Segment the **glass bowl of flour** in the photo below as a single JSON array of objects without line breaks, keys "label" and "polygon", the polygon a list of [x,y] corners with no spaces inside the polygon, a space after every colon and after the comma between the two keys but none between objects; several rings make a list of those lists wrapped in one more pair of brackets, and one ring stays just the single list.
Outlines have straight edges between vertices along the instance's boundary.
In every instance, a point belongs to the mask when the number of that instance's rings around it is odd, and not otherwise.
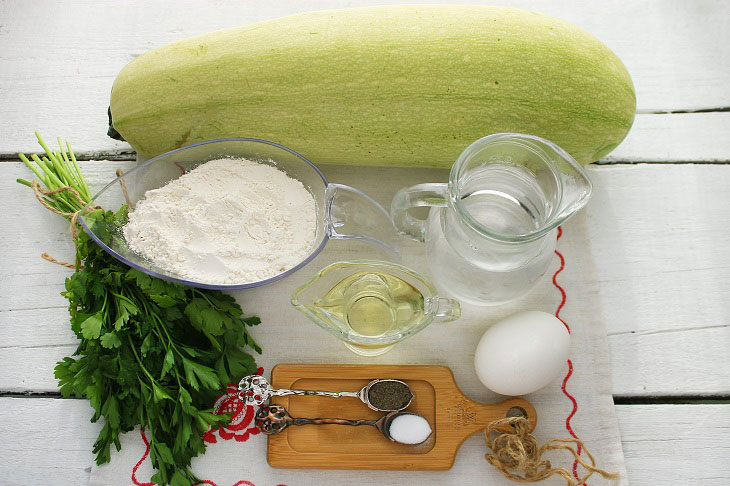
[{"label": "glass bowl of flour", "polygon": [[92,200],[88,205],[115,211],[120,215],[115,222],[103,221],[90,214],[78,217],[83,227],[102,248],[127,265],[159,278],[194,287],[220,289],[241,289],[259,286],[279,280],[302,268],[323,250],[329,239],[357,239],[376,245],[389,254],[398,255],[398,236],[387,211],[369,196],[349,186],[329,182],[314,164],[295,151],[275,143],[257,139],[236,138],[209,141],[168,152],[147,161],[110,182]]}]

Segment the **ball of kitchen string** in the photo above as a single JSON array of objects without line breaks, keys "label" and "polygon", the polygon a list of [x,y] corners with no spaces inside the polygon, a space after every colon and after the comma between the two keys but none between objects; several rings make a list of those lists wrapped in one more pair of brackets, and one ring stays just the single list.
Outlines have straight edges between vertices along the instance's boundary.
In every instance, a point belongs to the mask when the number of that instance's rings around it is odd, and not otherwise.
[{"label": "ball of kitchen string", "polygon": [[532,393],[548,385],[564,371],[569,354],[570,342],[570,334],[562,321],[550,314],[538,311],[527,311],[512,315],[492,325],[482,336],[475,353],[475,367],[478,378],[490,390],[503,395],[514,396]]}]

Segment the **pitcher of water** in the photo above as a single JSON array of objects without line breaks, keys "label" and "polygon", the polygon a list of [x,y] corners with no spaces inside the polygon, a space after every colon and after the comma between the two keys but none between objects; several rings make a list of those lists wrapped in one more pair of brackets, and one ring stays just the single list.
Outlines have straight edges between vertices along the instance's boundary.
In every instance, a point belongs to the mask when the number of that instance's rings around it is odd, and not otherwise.
[{"label": "pitcher of water", "polygon": [[[395,225],[401,233],[426,243],[428,264],[436,286],[467,302],[478,305],[501,304],[526,294],[547,270],[554,254],[557,227],[585,205],[591,193],[592,185],[585,171],[569,154],[553,143],[535,136],[512,133],[504,133],[487,136],[471,144],[457,159],[451,170],[448,184],[432,183],[418,185],[400,190],[393,199],[391,212]],[[409,210],[419,207],[431,207],[426,219],[418,219]]]}]

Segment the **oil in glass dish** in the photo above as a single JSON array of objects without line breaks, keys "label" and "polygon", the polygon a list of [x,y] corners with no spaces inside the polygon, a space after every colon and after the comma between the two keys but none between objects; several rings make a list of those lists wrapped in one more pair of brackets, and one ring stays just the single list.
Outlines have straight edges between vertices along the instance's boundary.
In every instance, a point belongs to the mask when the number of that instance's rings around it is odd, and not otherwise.
[{"label": "oil in glass dish", "polygon": [[409,268],[393,263],[374,260],[356,260],[332,263],[321,270],[308,282],[296,289],[292,296],[291,304],[324,330],[342,340],[348,349],[361,356],[378,356],[392,349],[394,345],[420,331],[432,322],[448,322],[460,318],[460,302],[437,295],[434,286],[425,278]]},{"label": "oil in glass dish", "polygon": [[358,335],[375,338],[406,329],[422,321],[424,317],[424,296],[418,289],[406,281],[392,274],[374,271],[363,271],[348,276],[335,285],[323,296],[313,303],[315,309],[326,313]]}]

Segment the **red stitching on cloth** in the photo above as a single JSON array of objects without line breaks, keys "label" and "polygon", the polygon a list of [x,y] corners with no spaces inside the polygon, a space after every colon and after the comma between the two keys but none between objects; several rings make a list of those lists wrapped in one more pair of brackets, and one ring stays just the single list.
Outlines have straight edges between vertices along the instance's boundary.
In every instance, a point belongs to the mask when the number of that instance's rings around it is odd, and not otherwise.
[{"label": "red stitching on cloth", "polygon": [[[571,402],[573,406],[572,410],[566,419],[565,424],[567,430],[574,439],[579,439],[573,430],[570,421],[578,410],[578,405],[577,400],[566,390],[567,383],[573,372],[573,365],[570,359],[567,361],[568,367],[568,371],[562,383],[561,389],[564,394]],[[561,293],[561,301],[555,313],[556,317],[561,320],[570,334],[570,328],[566,322],[559,315],[567,300],[567,295],[564,289],[558,284],[557,279],[558,274],[562,272],[565,267],[565,260],[562,254],[556,248],[555,253],[558,257],[560,261],[560,266],[553,276],[552,281],[554,285]],[[573,474],[576,479],[580,479],[577,472],[578,462],[579,461],[575,460],[572,467]],[[562,227],[558,227],[557,240],[561,238],[563,232]],[[577,452],[580,456],[582,449],[580,444],[577,444]]]},{"label": "red stitching on cloth", "polygon": [[[569,333],[571,332],[569,325],[559,316],[560,312],[564,306],[567,299],[567,295],[564,289],[558,284],[557,280],[557,276],[564,270],[565,266],[565,260],[562,254],[556,249],[555,253],[558,257],[560,262],[560,266],[553,276],[552,281],[555,287],[560,291],[561,295],[561,301],[555,313],[555,315],[565,326]],[[562,235],[562,227],[558,227],[558,232],[557,237],[558,241]]]},{"label": "red stitching on cloth", "polygon": [[[255,484],[249,481],[243,480],[237,482],[232,486],[255,486]],[[217,484],[212,481],[208,480],[204,480],[196,484],[206,484],[212,486],[218,486]],[[286,486],[284,485],[276,485],[279,486]]]},{"label": "red stitching on cloth", "polygon": [[[144,429],[140,428],[140,433],[146,449],[143,455],[133,468],[131,479],[135,486],[155,486],[153,482],[140,483],[136,477],[136,472],[140,466],[148,456],[150,451],[150,444],[144,432]],[[240,480],[231,486],[255,486],[255,484],[246,480]],[[211,486],[218,486],[216,483],[210,480],[201,480],[198,484],[205,484]],[[287,486],[284,484],[278,484],[275,486]]]},{"label": "red stitching on cloth", "polygon": [[[253,420],[254,414],[254,407],[250,406],[245,406],[238,396],[237,384],[229,383],[224,393],[217,398],[213,408],[215,414],[230,413],[232,417],[230,423],[226,426],[210,430],[203,435],[203,441],[210,443],[217,443],[217,434],[224,440],[234,440],[238,442],[244,442],[248,440],[250,436],[259,434],[260,430],[256,427],[249,427]],[[255,374],[262,375],[264,370],[260,366]]]},{"label": "red stitching on cloth", "polygon": [[[571,360],[568,360],[568,372],[564,379],[561,387],[562,391],[569,399],[572,403],[573,407],[571,412],[566,419],[566,428],[573,438],[578,439],[571,426],[570,421],[577,412],[578,408],[577,400],[567,391],[566,387],[567,383],[573,372],[573,365]],[[576,459],[573,464],[573,474],[576,479],[580,479],[577,472],[578,461]],[[580,444],[577,444],[577,452],[580,456],[582,449]]]},{"label": "red stitching on cloth", "polygon": [[132,482],[137,486],[154,486],[154,484],[150,482],[144,483],[140,483],[136,478],[136,472],[140,466],[148,456],[150,451],[150,444],[147,439],[143,428],[140,428],[141,437],[145,445],[146,449],[143,455],[133,468],[131,478]]},{"label": "red stitching on cloth", "polygon": [[[228,413],[233,414],[232,423],[227,426],[209,431],[203,437],[206,442],[213,443],[217,442],[215,435],[217,431],[224,440],[234,439],[238,442],[248,441],[249,435],[257,435],[260,431],[255,427],[248,429],[241,435],[234,433],[245,429],[252,420],[254,413],[253,407],[248,406],[243,414],[244,407],[237,394],[237,387],[230,383],[223,394],[217,400],[214,409],[215,414]],[[143,455],[133,468],[131,478],[135,486],[155,486],[153,482],[140,483],[135,476],[139,468],[149,455],[151,447],[143,428],[140,428],[140,433],[146,449]],[[245,480],[240,480],[232,486],[256,486],[252,482]],[[211,486],[218,486],[215,482],[208,480],[201,480],[198,484],[205,484]],[[260,366],[255,374],[262,375],[265,370]],[[278,484],[275,486],[287,486],[284,484]],[[227,431],[234,431],[233,434]]]}]

